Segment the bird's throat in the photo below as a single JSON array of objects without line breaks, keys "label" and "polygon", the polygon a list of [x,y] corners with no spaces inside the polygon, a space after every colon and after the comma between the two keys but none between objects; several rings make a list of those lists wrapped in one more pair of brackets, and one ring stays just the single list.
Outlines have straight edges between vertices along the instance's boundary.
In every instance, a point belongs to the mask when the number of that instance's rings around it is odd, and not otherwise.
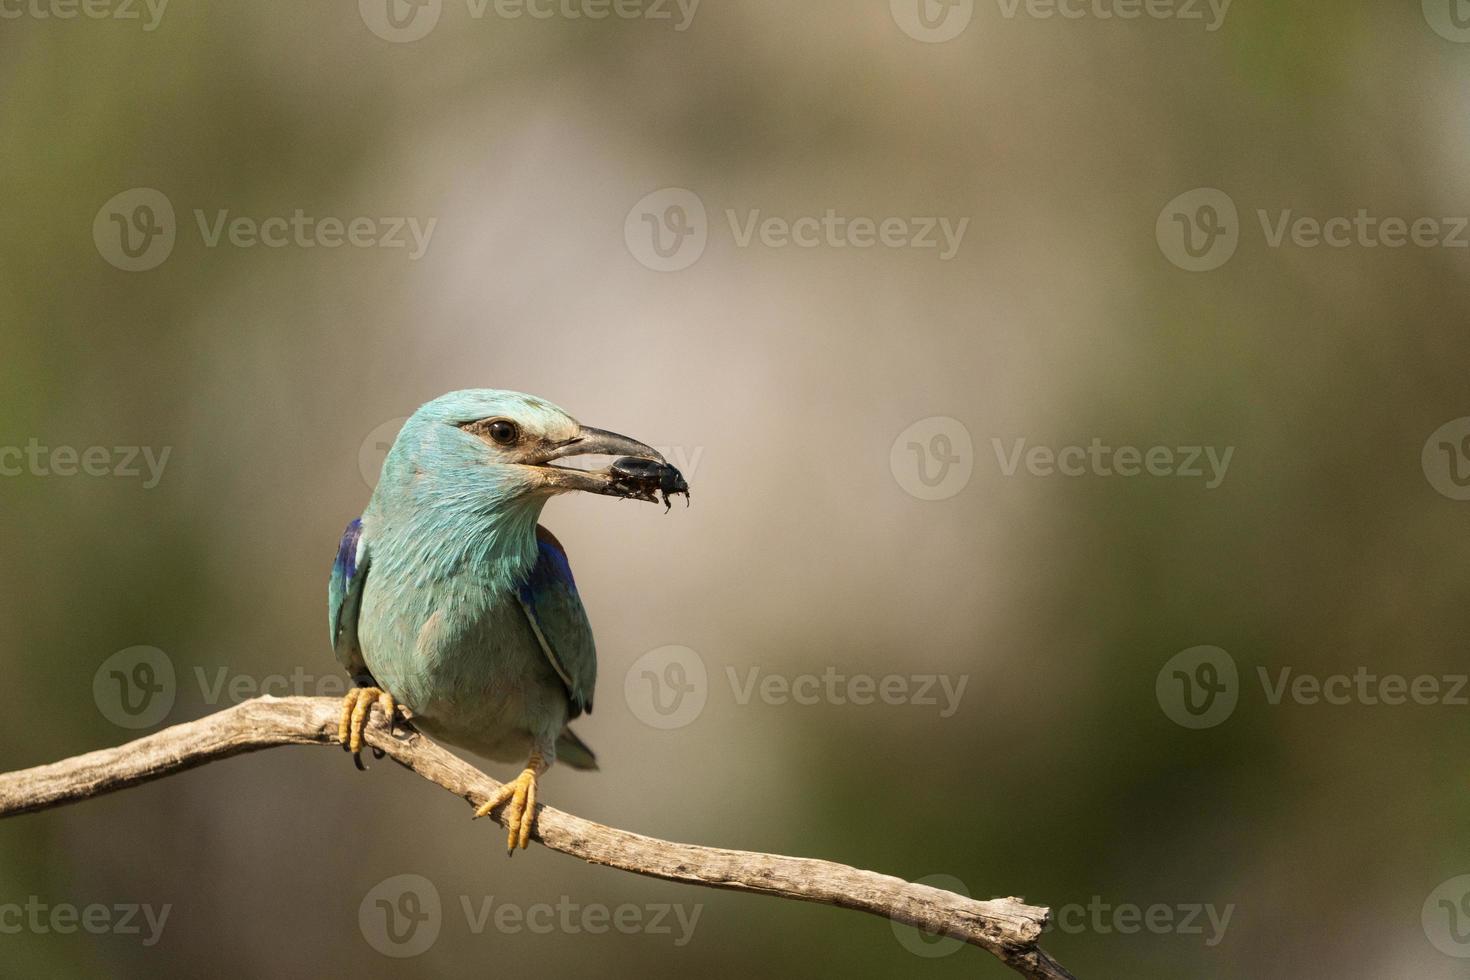
[{"label": "bird's throat", "polygon": [[454,495],[402,512],[368,516],[376,537],[393,540],[393,545],[378,552],[395,556],[394,564],[404,563],[392,573],[418,585],[449,582],[470,583],[492,595],[508,593],[526,579],[538,556],[535,529],[546,498],[527,496],[502,500],[490,508]]}]

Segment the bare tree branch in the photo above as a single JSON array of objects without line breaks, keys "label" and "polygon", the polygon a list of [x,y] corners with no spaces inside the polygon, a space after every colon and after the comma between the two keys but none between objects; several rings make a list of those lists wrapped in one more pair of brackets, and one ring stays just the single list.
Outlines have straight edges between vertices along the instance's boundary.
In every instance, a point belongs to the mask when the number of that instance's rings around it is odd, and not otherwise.
[{"label": "bare tree branch", "polygon": [[[765,894],[860,910],[960,940],[987,950],[1020,975],[1037,980],[1076,980],[1036,945],[1051,912],[1014,898],[980,900],[827,861],[668,842],[608,827],[541,805],[532,836],[551,849],[591,862],[643,875],[697,885]],[[177,725],[118,747],[96,751],[48,765],[0,775],[0,817],[36,811],[88,799],[239,754],[287,744],[336,744],[340,703],[333,698],[261,697],[189,723]],[[476,805],[490,797],[501,784],[421,735],[390,736],[375,705],[365,741],[425,778]]]}]

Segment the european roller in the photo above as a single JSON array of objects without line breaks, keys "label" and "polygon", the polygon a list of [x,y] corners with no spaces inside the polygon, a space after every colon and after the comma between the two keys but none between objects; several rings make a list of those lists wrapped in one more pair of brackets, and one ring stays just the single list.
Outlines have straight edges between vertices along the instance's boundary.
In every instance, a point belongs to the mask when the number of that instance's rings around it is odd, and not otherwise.
[{"label": "european roller", "polygon": [[[505,804],[508,849],[526,848],[534,818],[538,778],[558,759],[579,770],[596,768],[594,753],[566,726],[592,707],[596,675],[595,641],[565,551],[538,519],[546,502],[557,494],[578,491],[650,501],[689,490],[681,474],[651,447],[630,438],[580,424],[556,405],[519,392],[481,389],[452,392],[424,405],[406,422],[384,462],[381,477],[362,516],[348,525],[333,566],[329,588],[330,633],[336,655],[356,685],[344,699],[338,737],[357,759],[370,707],[378,702],[392,726],[398,710],[429,736],[498,761],[525,762],[524,770],[475,812],[478,818]],[[623,457],[599,470],[556,465],[556,461],[585,454]]]}]

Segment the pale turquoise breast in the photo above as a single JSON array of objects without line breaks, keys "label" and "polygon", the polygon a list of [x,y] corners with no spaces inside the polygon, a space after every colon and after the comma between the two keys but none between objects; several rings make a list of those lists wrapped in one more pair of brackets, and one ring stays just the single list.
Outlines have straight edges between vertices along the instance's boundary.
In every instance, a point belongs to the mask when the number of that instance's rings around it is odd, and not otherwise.
[{"label": "pale turquoise breast", "polygon": [[413,713],[413,723],[432,737],[501,761],[523,761],[533,747],[553,744],[570,716],[566,690],[541,648],[515,593],[496,595],[485,574],[466,566],[431,579],[422,570],[396,566],[391,560],[375,564],[365,586],[359,628],[365,660],[377,681]]}]

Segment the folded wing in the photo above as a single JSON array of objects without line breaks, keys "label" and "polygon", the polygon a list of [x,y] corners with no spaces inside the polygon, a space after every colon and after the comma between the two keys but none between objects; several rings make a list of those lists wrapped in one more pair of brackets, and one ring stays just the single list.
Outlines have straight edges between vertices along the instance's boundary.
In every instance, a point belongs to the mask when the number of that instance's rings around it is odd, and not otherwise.
[{"label": "folded wing", "polygon": [[530,574],[518,591],[521,604],[544,652],[567,689],[572,718],[591,711],[596,678],[596,650],[591,627],[577,591],[565,550],[547,528],[537,525],[538,558]]},{"label": "folded wing", "polygon": [[347,527],[340,543],[329,581],[329,618],[330,636],[337,659],[356,682],[374,684],[363,656],[358,635],[358,623],[362,594],[370,563],[367,546],[362,536],[361,519],[355,519]]}]

